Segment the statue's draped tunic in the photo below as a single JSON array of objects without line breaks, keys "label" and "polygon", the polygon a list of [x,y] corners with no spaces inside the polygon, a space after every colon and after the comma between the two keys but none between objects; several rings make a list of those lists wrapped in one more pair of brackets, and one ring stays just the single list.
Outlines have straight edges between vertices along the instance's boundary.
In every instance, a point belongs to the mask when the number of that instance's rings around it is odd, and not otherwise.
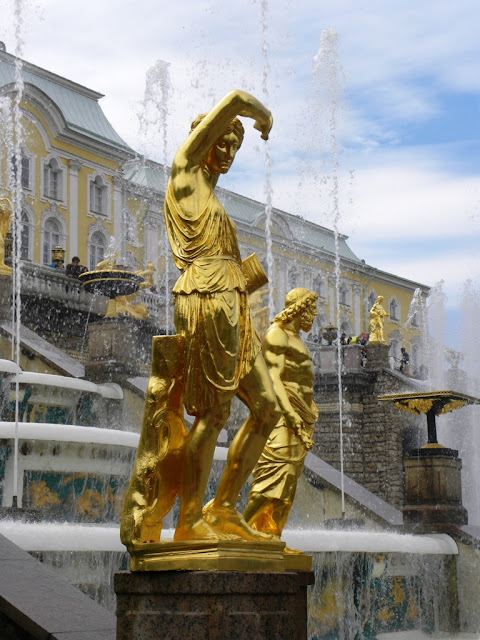
[{"label": "statue's draped tunic", "polygon": [[[294,432],[286,426],[283,416],[272,431],[253,473],[253,478],[250,490],[251,494],[259,493],[268,498],[279,500],[291,506],[295,496],[297,483],[303,469],[306,449]],[[319,412],[314,402],[309,407],[298,394],[296,386],[286,381],[282,381],[292,407],[302,420],[307,435],[312,438],[315,424]]]},{"label": "statue's draped tunic", "polygon": [[235,227],[212,190],[204,209],[200,213],[184,212],[175,197],[172,186],[169,180],[165,201],[165,217],[168,236],[175,263],[182,273],[172,290],[175,296],[175,326],[178,333],[184,336],[185,388],[184,402],[187,412],[193,415],[229,400],[236,392],[240,381],[250,370],[262,346],[255,332],[248,304],[245,278],[243,274]]}]

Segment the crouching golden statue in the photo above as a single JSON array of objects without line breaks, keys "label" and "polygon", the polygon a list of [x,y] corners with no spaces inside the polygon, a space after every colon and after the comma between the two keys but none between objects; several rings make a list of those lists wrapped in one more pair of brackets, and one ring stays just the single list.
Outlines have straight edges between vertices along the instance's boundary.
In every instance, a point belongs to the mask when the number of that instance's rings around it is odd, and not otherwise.
[{"label": "crouching golden statue", "polygon": [[[299,287],[286,295],[284,310],[275,317],[265,337],[264,344],[264,354],[283,415],[272,431],[253,473],[248,502],[244,515],[248,523],[259,531],[272,534],[274,538],[279,539],[288,518],[294,499],[298,480],[303,470],[306,453],[313,445],[312,436],[318,412],[313,400],[313,364],[311,354],[299,335],[300,329],[309,332],[316,314],[317,293]],[[287,548],[286,552],[301,553]]]},{"label": "crouching golden statue", "polygon": [[[247,294],[265,283],[265,279],[258,283],[252,282],[252,263],[261,266],[253,258],[242,264],[234,225],[213,191],[219,176],[228,171],[243,140],[244,129],[237,115],[252,118],[263,139],[267,139],[273,122],[270,112],[252,96],[242,91],[232,91],[208,113],[197,117],[187,138],[175,155],[165,197],[165,220],[174,260],[181,273],[174,287],[176,336],[154,338],[152,372],[147,392],[142,433],[122,519],[121,538],[132,555],[131,569],[184,568],[279,568],[278,557],[273,564],[261,563],[269,546],[277,552],[279,543],[271,542],[271,536],[249,526],[235,507],[240,491],[260,456],[270,432],[280,417],[276,396],[253,324]],[[230,447],[215,498],[203,508],[203,502],[218,435],[228,420],[231,398],[237,394],[250,410],[250,415],[238,431]],[[158,544],[163,519],[178,494],[180,499],[179,516],[173,541],[151,551],[151,544]],[[244,541],[254,544],[238,567],[238,550]],[[183,408],[196,419],[188,433],[183,422]],[[201,553],[216,558],[210,563],[198,560]],[[218,563],[219,556],[230,558]]]}]

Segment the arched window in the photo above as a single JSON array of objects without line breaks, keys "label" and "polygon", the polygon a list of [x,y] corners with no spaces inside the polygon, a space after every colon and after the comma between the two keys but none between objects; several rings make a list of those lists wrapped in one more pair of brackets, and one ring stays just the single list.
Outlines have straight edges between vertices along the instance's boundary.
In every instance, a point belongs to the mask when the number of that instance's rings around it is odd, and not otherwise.
[{"label": "arched window", "polygon": [[400,319],[400,306],[398,302],[395,298],[392,298],[389,303],[389,311],[390,319],[395,321],[399,321]]},{"label": "arched window", "polygon": [[320,276],[316,276],[313,281],[313,289],[317,294],[319,298],[325,298],[326,296],[324,279]]},{"label": "arched window", "polygon": [[21,242],[20,255],[21,259],[26,260],[31,259],[31,225],[30,218],[28,214],[25,210],[22,210],[21,217],[21,228],[20,232]]},{"label": "arched window", "polygon": [[372,291],[369,295],[367,301],[368,305],[368,309],[370,312],[370,310],[374,305],[375,304],[377,299],[377,295]]},{"label": "arched window", "polygon": [[298,287],[299,275],[299,273],[295,266],[294,268],[289,269],[287,277],[287,293],[293,289]]},{"label": "arched window", "polygon": [[63,172],[59,163],[54,157],[48,163],[44,165],[44,182],[43,189],[45,197],[57,200],[62,200]]},{"label": "arched window", "polygon": [[105,259],[105,254],[107,246],[107,242],[105,234],[100,231],[95,231],[91,236],[89,246],[89,269],[94,270],[99,262]]},{"label": "arched window", "polygon": [[[54,218],[51,217],[46,220],[44,227],[43,240],[43,263],[50,265],[52,260],[51,250],[57,245],[61,244],[62,236],[62,231],[60,223]],[[22,218],[22,231],[23,229],[23,216]]]}]

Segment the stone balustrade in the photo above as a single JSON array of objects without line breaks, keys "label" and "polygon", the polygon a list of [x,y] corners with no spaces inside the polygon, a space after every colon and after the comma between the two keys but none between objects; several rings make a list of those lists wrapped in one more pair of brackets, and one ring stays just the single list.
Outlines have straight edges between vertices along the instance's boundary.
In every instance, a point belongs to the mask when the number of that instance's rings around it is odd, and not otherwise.
[{"label": "stone balustrade", "polygon": [[[84,288],[80,280],[73,278],[68,278],[62,271],[54,269],[48,266],[40,265],[29,262],[22,262],[21,279],[21,287],[22,295],[49,299],[72,309],[102,315],[106,313],[108,299],[104,296],[88,293]],[[165,296],[148,290],[143,290],[138,293],[135,302],[140,302],[146,306],[149,312],[150,323],[162,328],[165,324]]]},{"label": "stone balustrade", "polygon": [[60,271],[47,266],[22,261],[21,278],[21,291],[23,295],[49,299],[76,310],[90,312],[102,315],[106,312],[107,300],[104,296],[96,295],[86,292],[81,282],[77,279],[68,277]]}]

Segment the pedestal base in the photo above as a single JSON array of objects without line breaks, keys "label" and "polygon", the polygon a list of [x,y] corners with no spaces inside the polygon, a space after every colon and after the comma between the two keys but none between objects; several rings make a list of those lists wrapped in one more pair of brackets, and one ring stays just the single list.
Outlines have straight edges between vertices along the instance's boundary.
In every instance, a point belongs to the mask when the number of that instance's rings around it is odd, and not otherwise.
[{"label": "pedestal base", "polygon": [[468,523],[468,514],[462,503],[461,474],[462,461],[456,456],[457,451],[444,448],[424,448],[412,452],[404,461],[406,481],[406,505],[403,509],[404,523],[418,525],[441,524],[450,524],[463,525]]},{"label": "pedestal base", "polygon": [[309,572],[179,571],[159,571],[161,572],[116,573],[115,578],[115,591],[117,595],[117,640],[145,640],[191,638],[198,640],[222,640],[233,638],[237,640],[307,640],[307,586],[314,583],[314,574]]},{"label": "pedestal base", "polygon": [[158,543],[135,544],[129,549],[130,555],[130,568],[132,572],[184,570],[195,571],[207,570],[220,571],[285,571],[283,550],[286,544],[279,541],[246,542],[242,540],[236,541],[229,541],[225,540],[176,542],[172,540]]}]

